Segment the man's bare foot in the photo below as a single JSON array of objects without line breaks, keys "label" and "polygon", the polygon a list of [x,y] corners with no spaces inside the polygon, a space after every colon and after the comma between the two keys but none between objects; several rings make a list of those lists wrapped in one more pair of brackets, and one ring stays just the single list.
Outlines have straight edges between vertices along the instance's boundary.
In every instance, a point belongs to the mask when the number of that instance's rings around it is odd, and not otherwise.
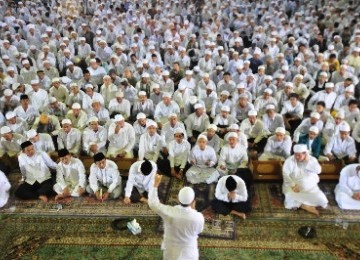
[{"label": "man's bare foot", "polygon": [[41,195],[38,197],[42,202],[47,203],[48,203],[48,200],[47,196],[43,195]]},{"label": "man's bare foot", "polygon": [[149,200],[144,197],[141,197],[140,200],[140,202],[145,203],[149,202],[147,201]]},{"label": "man's bare foot", "polygon": [[233,211],[230,212],[230,213],[239,217],[244,220],[246,219],[246,214],[241,212],[238,212],[233,210]]},{"label": "man's bare foot", "polygon": [[59,194],[55,196],[55,201],[61,200],[65,198],[64,197],[62,194]]},{"label": "man's bare foot", "polygon": [[180,180],[182,180],[183,177],[182,174],[176,174],[175,177]]},{"label": "man's bare foot", "polygon": [[318,217],[320,216],[320,214],[318,210],[313,206],[306,205],[302,204],[301,207],[303,209],[306,211],[315,215]]}]

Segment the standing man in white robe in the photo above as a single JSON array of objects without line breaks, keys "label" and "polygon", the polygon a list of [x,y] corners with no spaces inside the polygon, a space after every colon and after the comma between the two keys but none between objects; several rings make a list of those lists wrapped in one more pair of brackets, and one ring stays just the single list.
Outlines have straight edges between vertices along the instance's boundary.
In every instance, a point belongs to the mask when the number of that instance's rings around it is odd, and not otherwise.
[{"label": "standing man in white robe", "polygon": [[84,165],[80,159],[72,157],[71,153],[66,149],[60,149],[58,152],[58,156],[60,160],[57,168],[56,183],[53,188],[57,195],[54,200],[62,199],[68,197],[79,197],[83,195],[85,191],[86,187],[86,178]]},{"label": "standing man in white robe", "polygon": [[193,184],[204,183],[210,184],[217,181],[220,175],[218,171],[214,167],[217,162],[217,158],[215,150],[211,146],[207,145],[207,136],[200,134],[197,139],[197,144],[193,148],[190,153],[189,162],[192,166],[188,170],[186,173],[186,177],[189,182]]},{"label": "standing man in white robe", "polygon": [[290,209],[297,208],[301,208],[319,217],[320,214],[316,207],[320,206],[326,208],[328,204],[328,201],[325,195],[318,186],[319,180],[319,175],[321,172],[321,167],[316,158],[309,155],[306,145],[302,144],[298,144],[294,146],[294,155],[289,157],[285,162],[283,166],[283,178],[284,180],[282,189],[285,196],[285,208]]},{"label": "standing man in white robe", "polygon": [[335,197],[339,207],[345,210],[360,210],[360,164],[351,164],[342,169],[340,175],[340,179],[335,189]]},{"label": "standing man in white robe", "polygon": [[11,187],[10,183],[7,178],[5,174],[1,171],[0,172],[0,208],[2,208],[7,203],[9,196],[9,192]]},{"label": "standing man in white robe", "polygon": [[183,187],[179,192],[178,197],[180,205],[170,206],[160,203],[158,196],[158,187],[161,181],[161,175],[156,175],[153,187],[150,191],[149,196],[149,207],[154,211],[161,216],[164,222],[164,234],[161,248],[163,251],[163,259],[188,259],[186,260],[194,259],[192,260],[199,259],[198,245],[197,241],[198,235],[204,230],[204,216],[195,210],[195,193],[191,187]]}]

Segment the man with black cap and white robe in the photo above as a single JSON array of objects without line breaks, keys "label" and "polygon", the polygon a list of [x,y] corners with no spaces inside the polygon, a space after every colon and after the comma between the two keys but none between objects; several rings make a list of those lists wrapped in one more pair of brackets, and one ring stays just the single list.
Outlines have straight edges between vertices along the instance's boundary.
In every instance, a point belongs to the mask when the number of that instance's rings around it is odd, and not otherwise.
[{"label": "man with black cap and white robe", "polygon": [[251,202],[249,198],[245,183],[241,178],[235,175],[228,175],[220,178],[217,184],[215,192],[215,198],[212,202],[212,209],[217,213],[225,215],[231,214],[239,217],[243,219],[247,219],[245,213],[251,212]]},{"label": "man with black cap and white robe", "polygon": [[204,230],[204,216],[195,210],[195,191],[190,187],[185,187],[180,190],[178,196],[180,205],[172,206],[165,205],[160,202],[158,196],[158,187],[161,181],[161,175],[156,175],[153,187],[149,193],[149,207],[154,211],[161,216],[164,222],[164,233],[161,248],[163,251],[163,259],[199,259],[198,245],[197,241],[198,235]]},{"label": "man with black cap and white robe", "polygon": [[60,149],[58,152],[58,157],[60,158],[60,162],[58,163],[56,179],[56,183],[53,188],[57,195],[54,200],[62,199],[68,197],[80,197],[85,192],[86,184],[86,178],[84,165],[80,159],[72,157],[71,153],[66,149]]},{"label": "man with black cap and white robe", "polygon": [[30,141],[26,141],[21,144],[22,153],[20,154],[18,158],[20,170],[23,177],[24,182],[19,186],[15,193],[15,195],[21,199],[39,199],[46,203],[48,202],[48,197],[54,195],[53,186],[53,182],[51,177],[50,168],[55,170],[57,168],[57,164],[53,162],[46,152],[40,151],[36,151],[34,145]]},{"label": "man with black cap and white robe", "polygon": [[115,199],[119,198],[122,190],[121,181],[121,177],[116,163],[110,160],[106,159],[105,154],[101,153],[96,153],[93,157],[95,162],[90,166],[89,184],[86,188],[86,191],[91,195],[95,195],[97,200],[102,201],[109,199]]},{"label": "man with black cap and white robe", "polygon": [[[157,171],[157,165],[153,161],[145,160],[140,161],[133,163],[129,170],[128,180],[126,184],[125,191],[124,203],[129,204],[132,202],[147,202],[147,196],[150,190],[152,189],[155,175]],[[133,188],[135,187],[138,194],[134,193]]]},{"label": "man with black cap and white robe", "polygon": [[340,175],[340,179],[335,189],[335,197],[339,207],[345,210],[360,210],[360,164],[351,164],[342,169]]},{"label": "man with black cap and white robe", "polygon": [[294,146],[294,154],[285,160],[283,167],[283,180],[284,180],[282,189],[285,196],[285,208],[290,209],[297,208],[301,208],[309,212],[318,216],[321,213],[315,208],[319,206],[326,208],[328,204],[328,201],[325,195],[320,189],[318,185],[319,181],[319,175],[321,172],[321,167],[316,158],[310,155],[305,144],[298,144]]},{"label": "man with black cap and white robe", "polygon": [[7,178],[4,172],[0,171],[0,208],[2,208],[7,203],[9,196],[9,192],[11,187],[10,183]]}]

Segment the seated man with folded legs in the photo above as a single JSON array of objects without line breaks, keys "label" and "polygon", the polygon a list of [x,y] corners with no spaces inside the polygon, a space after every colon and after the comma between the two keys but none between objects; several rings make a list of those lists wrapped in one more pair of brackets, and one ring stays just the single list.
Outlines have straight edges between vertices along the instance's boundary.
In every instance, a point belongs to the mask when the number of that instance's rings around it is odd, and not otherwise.
[{"label": "seated man with folded legs", "polygon": [[211,146],[207,145],[207,137],[202,134],[198,136],[196,145],[193,148],[190,153],[189,162],[192,166],[188,170],[186,173],[186,177],[189,182],[193,184],[204,183],[210,184],[217,181],[220,175],[218,171],[214,167],[217,162],[217,159],[215,151]]},{"label": "seated man with folded legs", "polygon": [[57,168],[57,164],[53,162],[47,153],[43,151],[36,151],[34,145],[30,141],[26,141],[21,144],[22,152],[18,157],[20,170],[23,177],[24,182],[19,186],[15,193],[16,196],[21,199],[39,199],[46,203],[47,203],[50,196],[55,195],[53,188],[53,182],[51,177],[50,168],[55,170]]},{"label": "seated man with folded legs", "polygon": [[[126,184],[125,191],[124,203],[128,205],[134,202],[140,202],[147,203],[147,198],[149,191],[153,187],[155,175],[157,171],[157,165],[152,161],[146,160],[136,162],[132,164],[129,170],[128,180]],[[135,186],[135,192],[133,189]]]},{"label": "seated man with folded legs", "polygon": [[79,197],[83,195],[85,191],[86,185],[86,178],[84,165],[80,159],[73,157],[67,149],[62,149],[58,151],[58,157],[60,158],[60,162],[58,163],[56,179],[56,183],[54,186],[54,190],[57,194],[55,200],[62,199],[68,197]]},{"label": "seated man with folded legs", "polygon": [[301,208],[309,212],[318,216],[321,213],[315,208],[319,206],[326,208],[328,204],[328,201],[325,195],[320,189],[318,185],[319,181],[319,175],[321,172],[321,167],[316,158],[312,157],[304,144],[298,144],[294,146],[294,155],[287,158],[283,166],[283,180],[284,180],[282,189],[285,196],[285,208],[290,209],[297,208]]},{"label": "seated man with folded legs", "polygon": [[212,208],[216,213],[226,215],[230,214],[235,215],[243,219],[246,219],[246,213],[251,212],[251,202],[248,196],[248,192],[245,184],[243,180],[239,177],[235,175],[228,175],[220,178],[217,184],[215,194],[215,198],[212,202]]},{"label": "seated man with folded legs", "polygon": [[340,179],[335,189],[335,197],[338,204],[341,209],[348,210],[360,210],[360,164],[351,164],[342,169],[340,175]]},{"label": "seated man with folded legs", "polygon": [[120,197],[122,189],[121,182],[121,177],[116,163],[110,160],[106,159],[105,155],[101,152],[94,155],[94,163],[90,166],[89,184],[86,188],[86,191],[91,195],[95,195],[96,199],[100,201],[108,200],[108,198],[112,199],[116,199]]},{"label": "seated man with folded legs", "polygon": [[275,135],[272,136],[268,138],[266,146],[265,145],[264,153],[259,157],[259,161],[277,160],[282,161],[283,161],[290,156],[291,150],[292,142],[291,138],[287,135],[284,127],[278,127],[275,131]]}]

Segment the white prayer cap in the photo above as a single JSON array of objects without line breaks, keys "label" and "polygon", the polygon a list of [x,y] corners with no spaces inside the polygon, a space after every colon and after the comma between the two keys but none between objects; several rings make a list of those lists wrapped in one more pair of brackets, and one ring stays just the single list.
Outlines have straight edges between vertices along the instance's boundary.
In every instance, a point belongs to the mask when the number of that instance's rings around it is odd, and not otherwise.
[{"label": "white prayer cap", "polygon": [[38,79],[34,79],[32,80],[31,81],[31,85],[34,85],[39,84],[39,80]]},{"label": "white prayer cap", "polygon": [[53,78],[52,81],[52,83],[60,82],[60,79],[58,78]]},{"label": "white prayer cap", "polygon": [[180,203],[184,205],[188,205],[192,203],[193,202],[195,198],[195,194],[194,190],[190,187],[184,187],[179,191],[178,198]]},{"label": "white prayer cap", "polygon": [[135,66],[138,68],[143,68],[143,64],[141,63],[139,63]]},{"label": "white prayer cap", "polygon": [[67,63],[66,61],[66,66],[69,66],[74,65],[73,62],[69,61]]},{"label": "white prayer cap", "polygon": [[188,75],[192,75],[194,73],[190,70],[186,70],[185,74]]},{"label": "white prayer cap", "polygon": [[78,103],[74,103],[71,108],[74,109],[81,109],[81,105]]},{"label": "white prayer cap", "polygon": [[198,103],[193,107],[196,109],[203,108],[203,105],[199,103]]},{"label": "white prayer cap", "polygon": [[11,66],[10,65],[7,69],[7,72],[14,71],[15,71],[15,68]]},{"label": "white prayer cap", "polygon": [[293,149],[294,151],[294,153],[301,153],[306,152],[308,151],[306,145],[304,144],[296,144]]},{"label": "white prayer cap", "polygon": [[250,64],[250,61],[248,60],[246,60],[242,63],[246,64]]},{"label": "white prayer cap", "polygon": [[79,37],[79,41],[86,41],[86,38],[84,37]]},{"label": "white prayer cap", "polygon": [[169,98],[171,98],[171,94],[167,92],[164,92],[162,97]]},{"label": "white prayer cap", "polygon": [[219,94],[221,95],[230,96],[230,93],[228,91],[224,90]]},{"label": "white prayer cap", "polygon": [[343,118],[345,118],[345,114],[343,110],[341,110],[337,112],[335,116],[335,118],[345,119]]},{"label": "white prayer cap", "polygon": [[137,120],[142,119],[146,119],[146,115],[143,113],[138,113],[136,117]]},{"label": "white prayer cap", "polygon": [[272,95],[273,92],[270,88],[266,88],[264,91],[264,93],[268,93],[268,94]]},{"label": "white prayer cap", "polygon": [[7,55],[3,55],[2,58],[4,60],[10,59],[11,58]]},{"label": "white prayer cap", "polygon": [[355,88],[353,84],[349,85],[349,86],[345,88],[345,92],[349,92],[354,93]]},{"label": "white prayer cap", "polygon": [[200,134],[197,139],[197,140],[204,139],[204,140],[208,141],[207,136],[202,134]]},{"label": "white prayer cap", "polygon": [[196,72],[200,72],[200,67],[198,66],[196,66],[192,69]]},{"label": "white prayer cap", "polygon": [[92,63],[96,63],[97,62],[96,59],[90,59],[89,62]]},{"label": "white prayer cap", "polygon": [[260,55],[261,53],[261,52],[260,48],[256,47],[254,53],[255,54],[256,54]]},{"label": "white prayer cap", "polygon": [[185,90],[186,88],[187,87],[183,84],[179,84],[178,86],[178,90]]},{"label": "white prayer cap", "polygon": [[243,51],[243,53],[249,53],[249,49],[248,48],[244,48]]},{"label": "white prayer cap", "polygon": [[329,52],[330,51],[335,49],[334,45],[330,44],[328,47]]},{"label": "white prayer cap", "polygon": [[289,87],[293,88],[293,83],[291,82],[286,82],[285,85],[285,87]]},{"label": "white prayer cap", "polygon": [[88,119],[88,123],[94,122],[98,122],[99,120],[96,116],[92,116]]},{"label": "white prayer cap", "polygon": [[248,116],[257,116],[257,111],[255,110],[251,110],[248,112]]},{"label": "white prayer cap", "polygon": [[36,137],[38,133],[35,131],[37,130],[31,129],[30,130],[26,132],[26,135],[28,139],[30,139]]},{"label": "white prayer cap", "polygon": [[197,96],[190,96],[189,101],[191,105],[192,103],[192,105],[196,104],[198,100]]},{"label": "white prayer cap", "polygon": [[168,118],[172,118],[173,117],[177,118],[177,114],[175,113],[170,113],[168,116]]},{"label": "white prayer cap", "polygon": [[264,80],[272,80],[273,79],[272,76],[268,75],[265,75],[264,78]]},{"label": "white prayer cap", "polygon": [[101,103],[99,99],[97,98],[93,98],[92,100],[92,104],[97,103]]},{"label": "white prayer cap", "polygon": [[4,96],[8,96],[8,97],[13,95],[13,91],[10,89],[5,89],[3,93],[4,93]]},{"label": "white prayer cap", "polygon": [[22,61],[22,65],[24,65],[29,64],[29,60],[26,59]]},{"label": "white prayer cap", "polygon": [[275,106],[273,104],[270,104],[266,105],[266,110],[275,110]]},{"label": "white prayer cap", "polygon": [[206,89],[213,90],[214,89],[213,85],[209,84],[207,86],[206,84]]},{"label": "white prayer cap", "polygon": [[259,67],[258,65],[258,70],[262,70],[260,69],[265,70],[265,66],[264,65],[260,65]]},{"label": "white prayer cap", "polygon": [[11,132],[11,130],[8,126],[5,126],[1,127],[1,131],[0,129],[1,135],[6,134]]},{"label": "white prayer cap", "polygon": [[223,70],[223,66],[219,65],[217,67],[216,65],[216,70],[218,70],[222,71]]},{"label": "white prayer cap", "polygon": [[143,78],[149,78],[150,77],[149,73],[144,73],[140,76]]},{"label": "white prayer cap", "polygon": [[124,117],[120,114],[116,114],[118,115],[115,115],[114,120],[115,122],[124,121]]},{"label": "white prayer cap", "polygon": [[303,79],[304,78],[302,74],[297,74],[297,76],[296,74],[294,78],[298,78]]},{"label": "white prayer cap", "polygon": [[320,119],[320,114],[317,112],[312,112],[310,115],[310,117],[318,119]]},{"label": "white prayer cap", "polygon": [[339,131],[342,132],[350,132],[350,130],[351,130],[349,125],[346,123],[342,123],[339,128]]},{"label": "white prayer cap", "polygon": [[152,121],[151,121],[147,123],[147,127],[153,126],[153,127],[157,128],[158,126],[156,122]]},{"label": "white prayer cap", "polygon": [[141,62],[144,64],[148,64],[148,60],[145,59]]},{"label": "white prayer cap", "polygon": [[230,107],[226,105],[224,105],[221,107],[221,111],[228,112],[230,112]]},{"label": "white prayer cap", "polygon": [[139,91],[138,96],[146,96],[147,95],[145,91]]},{"label": "white prayer cap", "polygon": [[63,125],[67,124],[72,125],[72,123],[70,119],[63,119],[61,122],[62,126]]},{"label": "white prayer cap", "polygon": [[217,126],[214,124],[209,124],[207,128],[207,130],[212,129],[212,130],[217,131]]},{"label": "white prayer cap", "polygon": [[233,124],[231,124],[229,128],[229,130],[239,130],[239,125],[235,123]]},{"label": "white prayer cap", "polygon": [[245,89],[245,83],[244,82],[240,82],[237,86],[237,89]]},{"label": "white prayer cap", "polygon": [[247,94],[243,93],[239,95],[239,99],[243,98],[248,99],[249,99],[249,96]]},{"label": "white prayer cap", "polygon": [[290,70],[288,69],[290,68],[286,65],[283,65],[281,68],[281,70],[286,71]]},{"label": "white prayer cap", "polygon": [[328,82],[325,84],[325,88],[334,88],[334,83],[330,82]]},{"label": "white prayer cap", "polygon": [[237,138],[238,140],[239,137],[237,133],[233,132],[229,132],[226,136],[226,141],[230,140],[228,139],[232,137],[234,138]]},{"label": "white prayer cap", "polygon": [[323,71],[324,72],[322,72],[318,75],[323,76],[327,77],[329,75],[327,73]]},{"label": "white prayer cap", "polygon": [[169,71],[166,70],[162,72],[162,76],[169,76],[170,75]]},{"label": "white prayer cap", "polygon": [[217,49],[221,51],[222,50],[224,50],[224,47],[222,46],[218,46],[218,48]]},{"label": "white prayer cap", "polygon": [[284,79],[285,77],[285,75],[281,73],[277,73],[275,76],[275,78],[280,79]]},{"label": "white prayer cap", "polygon": [[354,49],[353,47],[353,52],[360,52],[360,47],[355,47]]},{"label": "white prayer cap", "polygon": [[181,128],[179,127],[174,130],[174,134],[184,134],[184,130]]},{"label": "white prayer cap", "polygon": [[314,126],[312,126],[309,128],[309,132],[314,132],[312,133],[318,134],[319,132],[319,131],[318,127]]},{"label": "white prayer cap", "polygon": [[284,134],[286,133],[286,131],[284,127],[277,127],[275,131],[275,133],[279,133]]},{"label": "white prayer cap", "polygon": [[280,53],[276,56],[279,57],[284,57],[284,54],[282,53]]},{"label": "white prayer cap", "polygon": [[50,97],[49,100],[50,104],[53,103],[55,103],[57,101],[56,97]]},{"label": "white prayer cap", "polygon": [[212,54],[211,51],[207,50],[206,50],[204,54],[207,55],[211,55]]},{"label": "white prayer cap", "polygon": [[203,73],[202,76],[204,78],[209,78],[209,74],[207,73]]},{"label": "white prayer cap", "polygon": [[5,116],[7,120],[11,119],[12,118],[16,117],[16,116],[15,112],[11,111],[7,112]]}]

